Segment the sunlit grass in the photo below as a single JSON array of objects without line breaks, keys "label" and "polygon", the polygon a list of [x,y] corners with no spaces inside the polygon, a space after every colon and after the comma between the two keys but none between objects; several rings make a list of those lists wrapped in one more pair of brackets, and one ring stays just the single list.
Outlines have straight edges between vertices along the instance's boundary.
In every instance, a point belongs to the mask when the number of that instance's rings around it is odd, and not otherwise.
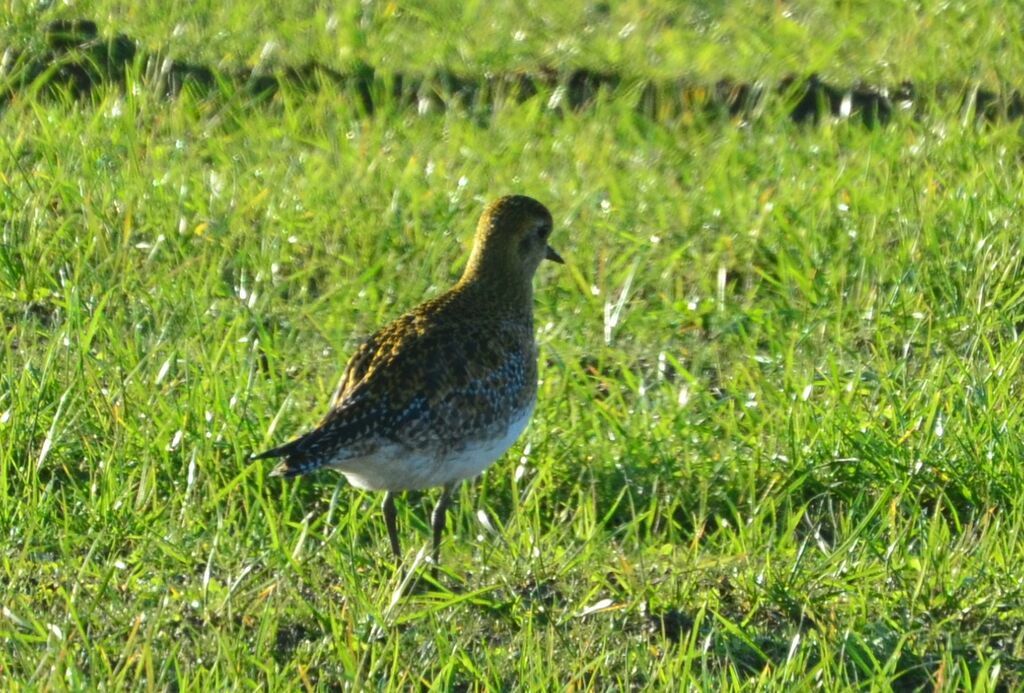
[{"label": "sunlit grass", "polygon": [[147,50],[165,49],[178,57],[231,66],[281,61],[297,64],[312,58],[338,67],[360,59],[386,71],[429,71],[440,66],[477,73],[489,70],[536,66],[610,68],[641,76],[697,76],[714,80],[727,76],[750,80],[819,72],[845,82],[865,79],[893,85],[907,78],[920,82],[979,80],[990,83],[1013,82],[1024,57],[1024,40],[1009,28],[1024,22],[1022,6],[993,0],[925,1],[912,3],[791,1],[678,2],[592,1],[568,3],[435,0],[429,3],[368,2],[352,0],[327,4],[310,0],[270,3],[203,0],[167,3],[158,0],[37,3],[6,0],[0,30],[23,39],[47,19],[73,17],[95,19],[105,34],[122,32],[140,40]]},{"label": "sunlit grass", "polygon": [[[237,94],[165,102],[142,86],[133,92],[103,91],[87,103],[15,100],[0,121],[0,610],[0,673],[28,687],[140,686],[199,688],[355,685],[520,688],[702,686],[1011,688],[1022,683],[1022,458],[1020,175],[1017,126],[965,127],[957,110],[941,108],[873,130],[838,122],[805,129],[772,112],[752,123],[654,124],[637,115],[626,94],[580,114],[551,112],[545,95],[491,112],[416,115],[385,102],[370,119],[339,107],[336,94],[283,93],[262,107]],[[553,243],[569,262],[539,272],[536,310],[543,376],[537,415],[521,442],[484,477],[461,488],[443,549],[444,590],[424,586],[401,599],[375,495],[353,490],[326,473],[301,482],[273,480],[247,456],[318,421],[344,361],[361,336],[452,282],[462,268],[473,223],[485,200],[512,191],[535,195],[555,212]],[[400,524],[410,563],[428,543],[429,492],[400,504]]]}]

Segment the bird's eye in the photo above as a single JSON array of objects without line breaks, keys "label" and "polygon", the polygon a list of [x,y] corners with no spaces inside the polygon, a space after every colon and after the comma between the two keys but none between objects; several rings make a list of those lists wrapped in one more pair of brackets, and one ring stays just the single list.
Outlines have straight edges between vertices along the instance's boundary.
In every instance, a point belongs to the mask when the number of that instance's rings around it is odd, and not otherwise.
[{"label": "bird's eye", "polygon": [[537,235],[540,240],[546,240],[546,239],[550,232],[550,228],[545,224],[542,224],[537,227],[536,232]]}]

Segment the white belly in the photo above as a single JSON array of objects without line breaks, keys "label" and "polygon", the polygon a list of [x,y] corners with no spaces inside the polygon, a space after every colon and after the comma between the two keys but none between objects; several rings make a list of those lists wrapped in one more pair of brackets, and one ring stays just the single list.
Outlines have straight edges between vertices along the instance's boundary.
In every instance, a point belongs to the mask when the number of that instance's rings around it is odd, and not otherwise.
[{"label": "white belly", "polygon": [[470,441],[456,449],[447,451],[413,450],[397,444],[384,447],[372,454],[361,458],[349,459],[330,465],[342,473],[353,486],[369,490],[418,490],[443,485],[478,475],[506,452],[525,430],[533,411],[532,405],[511,420],[504,434],[492,439]]}]

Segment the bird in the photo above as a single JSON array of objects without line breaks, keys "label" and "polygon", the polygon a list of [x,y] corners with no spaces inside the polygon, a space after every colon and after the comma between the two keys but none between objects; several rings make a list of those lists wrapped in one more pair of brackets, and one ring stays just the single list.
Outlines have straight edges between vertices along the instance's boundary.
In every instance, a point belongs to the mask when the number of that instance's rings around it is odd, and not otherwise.
[{"label": "bird", "polygon": [[341,473],[351,485],[364,490],[384,491],[382,511],[394,560],[400,566],[402,559],[394,497],[401,492],[442,487],[431,515],[433,569],[436,573],[451,494],[460,481],[480,474],[507,451],[525,430],[533,413],[537,397],[538,357],[533,325],[533,276],[543,260],[564,264],[563,258],[547,243],[553,229],[552,215],[543,204],[526,195],[507,195],[488,203],[478,221],[469,258],[460,279],[448,290],[405,313],[370,336],[351,355],[324,418],[316,428],[287,443],[253,456],[253,459],[283,458],[270,475],[290,478],[328,467]]}]

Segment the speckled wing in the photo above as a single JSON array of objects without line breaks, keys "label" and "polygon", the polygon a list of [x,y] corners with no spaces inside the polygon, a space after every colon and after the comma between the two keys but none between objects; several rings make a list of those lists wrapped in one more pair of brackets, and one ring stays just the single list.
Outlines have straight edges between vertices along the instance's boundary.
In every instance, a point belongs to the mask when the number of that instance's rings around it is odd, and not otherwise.
[{"label": "speckled wing", "polygon": [[364,398],[353,399],[346,396],[355,384],[363,381],[375,358],[383,335],[393,324],[372,336],[360,345],[350,358],[331,401],[331,409],[317,428],[283,445],[255,455],[254,460],[281,457],[286,458],[271,472],[272,476],[292,477],[318,469],[340,453],[356,453],[359,449],[367,447],[367,424],[376,417],[376,407]]},{"label": "speckled wing", "polygon": [[380,349],[362,381],[352,383],[345,393],[346,400],[359,398],[363,394],[386,403],[386,409],[392,420],[381,428],[381,435],[390,441],[418,448],[451,448],[466,440],[484,439],[504,430],[510,417],[531,405],[536,392],[536,357],[531,325],[510,321],[445,321],[403,330],[401,341]]},{"label": "speckled wing", "polygon": [[274,473],[290,477],[330,464],[342,467],[344,459],[370,456],[384,443],[441,450],[458,445],[460,441],[487,437],[504,429],[511,415],[528,407],[536,393],[536,357],[530,321],[455,321],[430,319],[422,314],[413,313],[403,316],[368,339],[351,357],[332,402],[332,407],[317,429],[279,448],[264,453],[258,457],[286,457]]},{"label": "speckled wing", "polygon": [[346,398],[347,394],[355,384],[362,382],[370,368],[376,355],[383,333],[379,332],[370,337],[360,344],[350,358],[337,387],[331,398],[330,405],[331,410],[340,406]]}]

